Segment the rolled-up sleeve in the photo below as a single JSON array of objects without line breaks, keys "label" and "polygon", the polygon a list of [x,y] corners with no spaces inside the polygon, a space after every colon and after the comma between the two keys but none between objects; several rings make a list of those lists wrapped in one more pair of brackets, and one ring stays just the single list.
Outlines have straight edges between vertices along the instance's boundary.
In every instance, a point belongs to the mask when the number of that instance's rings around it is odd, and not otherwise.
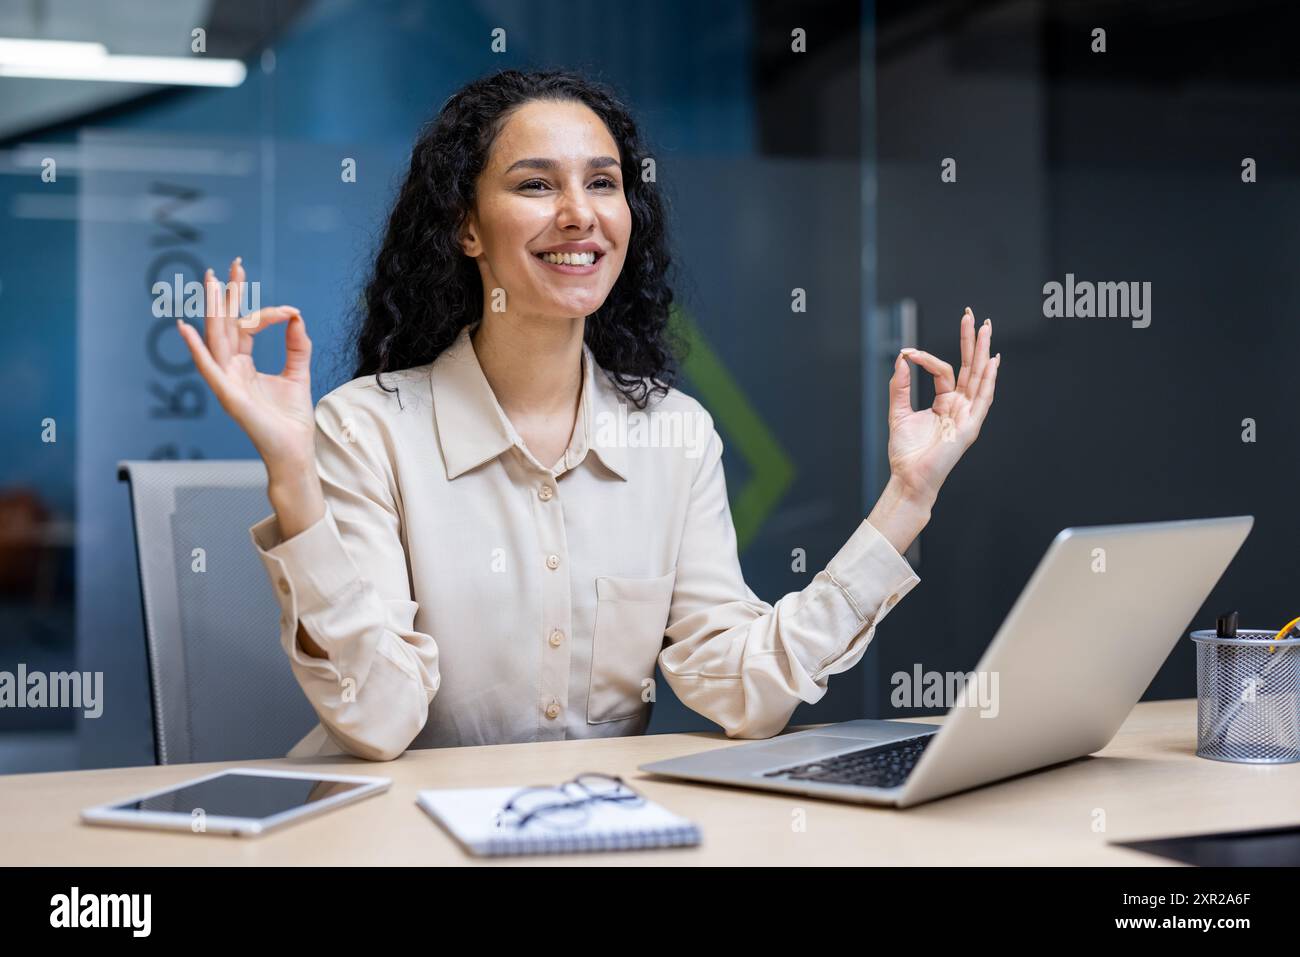
[{"label": "rolled-up sleeve", "polygon": [[[413,629],[418,605],[413,601],[400,517],[385,466],[373,446],[383,444],[376,423],[358,420],[361,414],[331,394],[319,402],[315,411],[317,465],[326,504],[326,514],[313,525],[284,540],[275,513],[251,526],[249,535],[266,570],[281,608],[281,641],[296,677],[329,736],[346,752],[372,760],[389,760],[401,754],[426,724],[429,705],[439,687],[438,651],[433,637]],[[318,658],[306,654],[297,641],[299,623],[328,657]]]},{"label": "rolled-up sleeve", "polygon": [[666,680],[683,703],[719,724],[730,738],[766,738],[782,731],[799,702],[815,702],[826,694],[829,676],[849,669],[862,658],[879,622],[920,581],[911,567],[870,523],[864,519],[829,563],[804,589],[785,595],[772,605],[760,600],[745,584],[739,563],[722,462],[722,442],[715,429],[694,480],[680,552],[664,650],[658,659]]}]

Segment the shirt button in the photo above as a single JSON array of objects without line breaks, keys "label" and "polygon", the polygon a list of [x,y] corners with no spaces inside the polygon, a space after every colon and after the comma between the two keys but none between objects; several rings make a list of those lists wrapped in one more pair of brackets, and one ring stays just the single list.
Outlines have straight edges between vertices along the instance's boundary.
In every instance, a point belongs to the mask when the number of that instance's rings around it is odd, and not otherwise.
[{"label": "shirt button", "polygon": [[559,556],[555,554],[549,554],[546,559],[546,564],[548,568],[553,570],[559,567],[560,561]]},{"label": "shirt button", "polygon": [[280,620],[282,627],[288,627],[289,623],[287,616],[282,616]]},{"label": "shirt button", "polygon": [[549,637],[549,642],[552,647],[559,647],[563,641],[564,635],[562,631],[558,629],[552,631]]},{"label": "shirt button", "polygon": [[281,577],[278,582],[279,590],[286,595],[290,593],[290,586],[286,578]]},{"label": "shirt button", "polygon": [[552,720],[558,717],[561,709],[557,703],[552,703],[546,707],[545,713],[547,718]]},{"label": "shirt button", "polygon": [[554,495],[554,489],[548,484],[543,484],[539,490],[539,498],[543,501],[548,501],[552,499]]},{"label": "shirt button", "polygon": [[892,608],[900,599],[900,595],[896,593],[890,595],[886,602],[886,608]]}]

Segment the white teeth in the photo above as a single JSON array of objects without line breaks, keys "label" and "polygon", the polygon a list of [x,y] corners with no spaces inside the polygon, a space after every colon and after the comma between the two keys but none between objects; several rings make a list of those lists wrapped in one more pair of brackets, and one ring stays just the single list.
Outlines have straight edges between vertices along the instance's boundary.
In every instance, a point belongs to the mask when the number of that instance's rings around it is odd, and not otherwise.
[{"label": "white teeth", "polygon": [[573,253],[555,253],[549,252],[540,254],[539,258],[549,263],[581,266],[592,265],[596,259],[596,253],[592,251]]}]

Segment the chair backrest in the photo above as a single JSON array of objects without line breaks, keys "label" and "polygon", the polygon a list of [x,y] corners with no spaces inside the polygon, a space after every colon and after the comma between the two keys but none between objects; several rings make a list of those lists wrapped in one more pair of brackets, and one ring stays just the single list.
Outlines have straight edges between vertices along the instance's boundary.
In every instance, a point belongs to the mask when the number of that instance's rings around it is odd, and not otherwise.
[{"label": "chair backrest", "polygon": [[281,757],[315,725],[316,717],[292,672],[279,640],[280,609],[249,535],[249,526],[271,513],[266,496],[267,475],[260,459],[247,460],[123,461],[118,463],[118,478],[129,483],[140,576],[157,763],[162,764]]}]

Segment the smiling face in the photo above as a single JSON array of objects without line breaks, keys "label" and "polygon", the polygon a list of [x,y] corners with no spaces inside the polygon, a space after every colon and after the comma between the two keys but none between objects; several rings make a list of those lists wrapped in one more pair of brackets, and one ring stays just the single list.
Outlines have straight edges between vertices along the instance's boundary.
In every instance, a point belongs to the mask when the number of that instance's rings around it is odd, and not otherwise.
[{"label": "smiling face", "polygon": [[590,316],[603,304],[623,267],[631,232],[631,213],[626,200],[618,146],[602,121],[588,106],[576,102],[530,101],[514,111],[499,132],[477,183],[476,201],[462,234],[462,249],[477,261],[484,286],[485,311],[493,308],[493,289],[505,289],[505,310],[515,317],[570,318]]}]

